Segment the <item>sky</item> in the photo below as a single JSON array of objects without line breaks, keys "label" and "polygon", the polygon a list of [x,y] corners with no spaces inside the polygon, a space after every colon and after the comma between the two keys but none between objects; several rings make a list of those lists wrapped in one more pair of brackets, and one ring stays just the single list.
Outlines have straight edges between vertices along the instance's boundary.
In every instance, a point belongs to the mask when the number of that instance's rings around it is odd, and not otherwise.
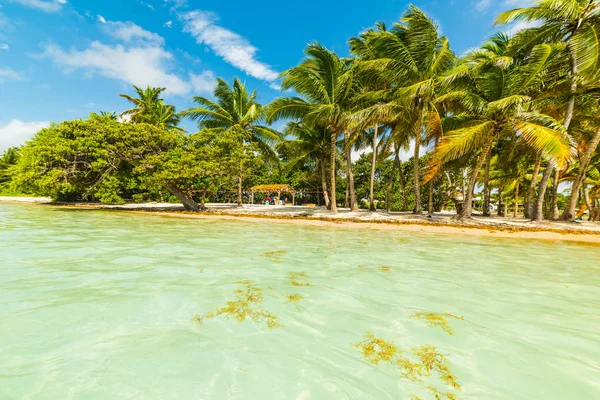
[{"label": "sky", "polygon": [[[122,111],[128,107],[127,101],[119,97],[119,93],[133,94],[132,85],[166,87],[165,100],[179,110],[191,107],[193,95],[210,97],[217,76],[231,82],[234,77],[240,78],[251,90],[257,90],[261,103],[266,104],[281,94],[278,89],[278,74],[301,61],[306,43],[318,41],[343,56],[348,56],[347,40],[380,21],[392,25],[406,10],[410,2],[402,0],[305,0],[301,2],[266,0],[255,2],[232,0],[0,0],[0,151],[22,143],[51,122],[85,117],[92,111]],[[493,26],[494,17],[499,11],[525,6],[528,0],[413,0],[413,4],[421,8],[438,23],[442,34],[448,37],[455,52],[460,54],[478,45],[498,28]],[[184,127],[193,132],[196,124],[186,121]]]}]

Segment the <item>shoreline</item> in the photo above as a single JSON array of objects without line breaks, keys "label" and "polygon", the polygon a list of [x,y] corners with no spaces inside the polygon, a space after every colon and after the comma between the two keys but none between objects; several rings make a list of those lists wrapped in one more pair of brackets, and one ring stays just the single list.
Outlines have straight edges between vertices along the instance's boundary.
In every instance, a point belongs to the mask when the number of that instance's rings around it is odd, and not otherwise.
[{"label": "shoreline", "polygon": [[200,213],[185,211],[180,204],[162,204],[158,203],[111,205],[80,203],[53,203],[50,199],[25,197],[0,197],[0,203],[48,205],[57,207],[124,212],[135,214],[144,214],[172,218],[195,219],[218,219],[257,222],[268,220],[275,223],[291,223],[304,225],[383,230],[387,231],[391,230],[449,235],[461,235],[491,238],[505,238],[562,242],[577,242],[600,246],[600,225],[591,224],[591,229],[585,226],[573,226],[572,223],[546,222],[538,224],[523,220],[516,220],[508,218],[498,219],[491,218],[485,219],[477,217],[467,221],[456,221],[448,214],[430,219],[424,216],[415,216],[410,214],[394,213],[390,214],[362,211],[357,213],[345,212],[336,215],[332,215],[320,208],[307,207],[247,206],[241,209],[227,204],[210,205],[207,211]]}]

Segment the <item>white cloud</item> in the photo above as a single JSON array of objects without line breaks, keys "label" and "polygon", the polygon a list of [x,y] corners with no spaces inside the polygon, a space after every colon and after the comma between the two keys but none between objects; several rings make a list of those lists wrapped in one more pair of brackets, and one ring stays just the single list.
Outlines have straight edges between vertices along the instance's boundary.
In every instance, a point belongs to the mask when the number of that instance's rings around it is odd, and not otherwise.
[{"label": "white cloud", "polygon": [[44,128],[48,127],[50,123],[46,121],[26,122],[14,119],[5,125],[0,125],[0,151],[6,150],[10,147],[17,146],[22,144],[33,137],[35,133]]},{"label": "white cloud", "polygon": [[0,44],[0,50],[9,50],[9,45],[7,44]]},{"label": "white cloud", "polygon": [[132,47],[128,48],[121,45],[110,46],[97,41],[91,43],[87,49],[79,51],[74,49],[67,51],[55,45],[47,45],[45,51],[41,56],[53,59],[56,64],[64,68],[67,72],[79,69],[86,69],[90,75],[98,75],[119,80],[126,83],[141,86],[150,85],[160,87],[165,87],[170,94],[186,94],[190,89],[190,85],[176,75],[169,72],[168,64],[172,61],[173,57],[171,53],[158,46]]},{"label": "white cloud", "polygon": [[475,9],[480,12],[484,12],[488,10],[490,7],[492,3],[492,0],[477,0],[475,4]]},{"label": "white cloud", "polygon": [[164,22],[166,23],[162,26],[169,28],[171,28],[173,23],[174,22],[170,20],[171,21]]},{"label": "white cloud", "polygon": [[11,31],[15,29],[15,27],[12,23],[4,14],[0,12],[0,31]]},{"label": "white cloud", "polygon": [[215,74],[211,71],[204,71],[197,75],[189,73],[190,83],[195,92],[202,93],[212,93],[216,86],[216,78]]},{"label": "white cloud", "polygon": [[13,70],[9,68],[0,68],[0,83],[1,83],[6,80],[23,80],[24,78],[22,74]]},{"label": "white cloud", "polygon": [[114,22],[105,22],[111,35],[121,41],[128,43],[137,40],[142,42],[146,42],[150,44],[163,44],[164,40],[160,35],[146,30],[130,21],[124,22]]},{"label": "white cloud", "polygon": [[68,2],[65,0],[8,0],[13,2],[29,7],[38,9],[42,11],[49,12],[55,12],[60,11],[63,5]]},{"label": "white cloud", "polygon": [[102,23],[102,24],[106,24],[107,22],[105,18],[101,15],[97,15],[97,17],[98,21]]},{"label": "white cloud", "polygon": [[216,25],[217,19],[215,15],[209,12],[199,11],[194,11],[184,14],[180,14],[180,18],[185,22],[184,32],[187,32],[196,38],[198,44],[204,44],[210,48],[227,62],[243,71],[247,74],[256,78],[271,82],[278,78],[278,73],[268,65],[259,61],[255,58],[258,49],[252,46],[247,39],[231,31]]}]

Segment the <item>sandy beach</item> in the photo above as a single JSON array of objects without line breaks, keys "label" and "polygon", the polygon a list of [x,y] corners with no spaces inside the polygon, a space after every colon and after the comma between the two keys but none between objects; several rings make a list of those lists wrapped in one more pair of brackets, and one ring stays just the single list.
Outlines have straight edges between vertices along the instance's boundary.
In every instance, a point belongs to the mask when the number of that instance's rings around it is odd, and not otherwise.
[{"label": "sandy beach", "polygon": [[95,210],[109,210],[142,213],[149,213],[165,217],[195,219],[217,218],[250,221],[270,221],[280,223],[292,223],[319,226],[333,226],[354,229],[400,230],[411,232],[505,238],[515,238],[564,242],[576,242],[600,245],[600,224],[586,221],[582,222],[544,221],[536,224],[522,218],[502,217],[489,217],[475,216],[471,220],[459,221],[453,218],[454,214],[446,212],[435,214],[432,218],[426,215],[418,216],[411,213],[399,212],[387,213],[383,211],[373,212],[362,210],[356,213],[343,208],[335,215],[320,207],[246,205],[239,207],[233,204],[207,204],[207,211],[202,213],[186,212],[180,204],[162,203],[150,203],[115,205],[80,203],[58,204],[52,203],[51,199],[38,197],[0,197],[0,202],[35,204],[51,204],[56,206]]}]

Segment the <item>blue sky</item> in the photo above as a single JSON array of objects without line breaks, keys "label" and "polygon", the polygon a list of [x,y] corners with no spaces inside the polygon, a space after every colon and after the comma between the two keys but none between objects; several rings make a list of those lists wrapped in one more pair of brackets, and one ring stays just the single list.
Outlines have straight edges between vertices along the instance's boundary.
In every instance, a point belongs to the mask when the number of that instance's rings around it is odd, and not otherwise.
[{"label": "blue sky", "polygon": [[[343,0],[288,2],[277,0],[253,2],[233,0],[0,0],[0,151],[9,146],[19,144],[49,122],[84,117],[91,111],[122,111],[129,105],[118,93],[132,93],[131,84],[167,87],[166,100],[180,109],[189,107],[193,95],[210,96],[217,75],[231,82],[234,76],[244,80],[251,89],[256,89],[265,104],[277,96],[277,74],[302,60],[304,46],[315,39],[342,55],[347,55],[347,40],[381,20],[391,25],[406,10],[409,2],[402,0]],[[455,52],[460,53],[481,43],[495,29],[492,23],[497,11],[526,5],[527,0],[416,0],[412,3],[420,7],[439,23],[442,33],[448,36]],[[193,131],[194,124],[186,123],[185,127]]]}]

